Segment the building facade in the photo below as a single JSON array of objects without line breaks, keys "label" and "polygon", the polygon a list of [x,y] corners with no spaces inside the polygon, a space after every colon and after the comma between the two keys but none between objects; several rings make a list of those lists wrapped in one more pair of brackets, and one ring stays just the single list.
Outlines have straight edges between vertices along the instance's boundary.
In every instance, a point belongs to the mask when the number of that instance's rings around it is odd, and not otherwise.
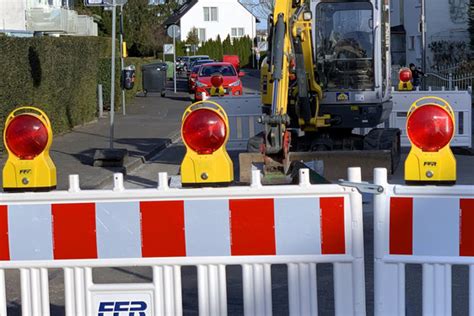
[{"label": "building facade", "polygon": [[237,0],[194,0],[184,3],[165,23],[166,27],[173,24],[179,25],[181,30],[181,40],[185,41],[189,32],[194,28],[196,28],[200,41],[203,42],[212,39],[216,39],[218,35],[224,40],[229,35],[233,38],[248,36],[253,39],[256,35],[256,28],[257,18],[249,11]]},{"label": "building facade", "polygon": [[[442,59],[443,50],[453,50],[450,52],[446,52],[447,56],[451,53],[451,59],[454,63],[457,60],[453,54],[457,54],[469,40],[468,26],[469,0],[425,0],[426,40],[426,57],[427,70],[441,62],[440,55]],[[421,66],[423,53],[422,36],[420,28],[422,0],[390,0],[391,12],[392,40],[392,60],[394,64],[406,65],[413,63]],[[447,64],[450,58],[446,58]]]},{"label": "building facade", "polygon": [[90,16],[78,15],[78,13],[72,9],[72,0],[0,0],[0,32],[15,36],[31,36],[36,33],[41,33],[57,35],[97,36],[98,30],[97,25]]}]

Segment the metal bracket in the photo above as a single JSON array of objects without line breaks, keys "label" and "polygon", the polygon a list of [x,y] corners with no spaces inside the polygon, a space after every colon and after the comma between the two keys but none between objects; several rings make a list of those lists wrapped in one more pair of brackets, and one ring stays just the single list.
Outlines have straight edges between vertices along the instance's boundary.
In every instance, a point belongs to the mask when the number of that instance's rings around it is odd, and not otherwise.
[{"label": "metal bracket", "polygon": [[339,179],[338,184],[342,186],[353,187],[355,188],[361,193],[380,194],[384,192],[384,190],[383,186],[372,184],[368,182],[353,182],[341,180],[340,181]]}]

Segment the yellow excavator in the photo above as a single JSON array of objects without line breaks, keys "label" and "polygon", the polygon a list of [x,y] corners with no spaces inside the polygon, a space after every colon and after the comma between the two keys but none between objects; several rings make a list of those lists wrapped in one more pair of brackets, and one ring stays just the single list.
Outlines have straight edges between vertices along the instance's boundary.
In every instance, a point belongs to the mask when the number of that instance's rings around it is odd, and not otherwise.
[{"label": "yellow excavator", "polygon": [[249,140],[248,151],[240,156],[241,170],[251,169],[249,164],[263,160],[265,174],[271,183],[278,182],[279,174],[285,178],[295,168],[301,167],[301,161],[323,161],[325,178],[335,180],[350,166],[360,165],[368,175],[374,167],[384,167],[394,171],[400,161],[400,129],[376,127],[388,120],[392,108],[390,89],[389,8],[385,0],[355,1],[321,0],[313,1],[309,4],[300,0],[276,0],[274,10],[268,21],[269,34],[267,55],[262,64],[261,83],[263,114],[259,120],[264,126],[264,132]]}]

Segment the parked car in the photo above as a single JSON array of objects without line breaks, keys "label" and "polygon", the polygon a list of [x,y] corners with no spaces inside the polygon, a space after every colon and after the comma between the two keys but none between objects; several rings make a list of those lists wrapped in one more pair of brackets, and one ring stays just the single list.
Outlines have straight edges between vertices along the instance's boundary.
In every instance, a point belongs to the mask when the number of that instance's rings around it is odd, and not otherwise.
[{"label": "parked car", "polygon": [[187,71],[192,68],[191,65],[194,61],[199,60],[200,60],[204,59],[209,60],[209,56],[205,55],[197,55],[193,56],[187,56],[189,57],[185,59],[184,68],[185,71]]},{"label": "parked car", "polygon": [[193,67],[189,77],[188,80],[188,90],[190,94],[194,94],[195,87],[195,83],[198,75],[198,73],[201,67],[201,65],[198,65]]},{"label": "parked car", "polygon": [[241,72],[237,72],[235,68],[231,63],[219,62],[213,62],[215,63],[203,64],[199,70],[195,85],[195,100],[202,100],[202,92],[209,96],[213,86],[216,89],[222,87],[224,91],[224,95],[230,95],[237,96],[242,95],[242,84],[240,77],[245,74]]},{"label": "parked car", "polygon": [[238,73],[240,70],[240,59],[238,55],[223,55],[223,60],[221,61],[231,63],[235,68],[237,71]]},{"label": "parked car", "polygon": [[214,60],[210,59],[202,59],[200,60],[196,60],[192,62],[190,66],[188,71],[187,72],[187,76],[189,77],[191,73],[191,71],[194,67],[195,66],[201,65],[203,64],[216,62]]}]

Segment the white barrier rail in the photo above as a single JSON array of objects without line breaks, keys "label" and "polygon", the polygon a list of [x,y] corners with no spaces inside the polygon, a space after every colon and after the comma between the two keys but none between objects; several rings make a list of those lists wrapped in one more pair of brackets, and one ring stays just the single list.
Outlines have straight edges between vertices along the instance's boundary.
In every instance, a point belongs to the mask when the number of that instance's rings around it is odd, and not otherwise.
[{"label": "white barrier rail", "polygon": [[422,265],[422,307],[423,315],[452,315],[452,294],[451,273],[452,265],[469,265],[469,314],[474,316],[474,240],[473,236],[474,226],[474,185],[459,185],[448,187],[429,186],[417,187],[387,184],[387,170],[375,168],[374,183],[383,187],[385,192],[374,196],[374,237],[375,315],[404,315],[407,307],[405,299],[405,264],[413,263]]},{"label": "white barrier rail", "polygon": [[[111,315],[115,312],[131,315],[179,315],[183,313],[181,266],[197,266],[199,314],[204,315],[227,315],[226,265],[240,265],[242,269],[244,311],[245,315],[271,315],[272,311],[271,267],[275,264],[286,264],[288,269],[289,312],[293,315],[313,315],[318,313],[316,265],[320,263],[333,263],[335,315],[365,315],[365,288],[362,207],[361,195],[353,188],[336,185],[310,185],[308,170],[300,170],[300,185],[282,186],[261,186],[259,171],[254,171],[252,185],[245,187],[186,189],[169,189],[166,174],[160,174],[158,189],[124,190],[122,174],[115,175],[114,189],[109,191],[80,191],[78,176],[70,176],[70,190],[41,193],[0,194],[0,315],[7,315],[4,269],[19,269],[21,276],[21,298],[23,315],[50,315],[48,269],[61,268],[64,272],[65,309],[67,315]],[[153,271],[153,279],[150,283],[98,284],[93,282],[92,269],[99,267],[126,267],[130,266],[150,266]],[[350,168],[348,181],[361,182],[360,168]]]}]

